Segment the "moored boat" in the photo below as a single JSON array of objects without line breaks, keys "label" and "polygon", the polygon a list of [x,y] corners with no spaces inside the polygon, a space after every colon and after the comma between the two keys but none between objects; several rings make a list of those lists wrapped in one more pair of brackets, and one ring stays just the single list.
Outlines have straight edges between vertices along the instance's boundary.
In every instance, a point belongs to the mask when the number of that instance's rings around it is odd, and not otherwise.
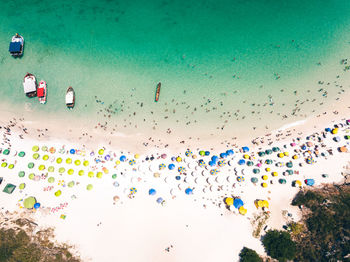
[{"label": "moored boat", "polygon": [[36,79],[34,75],[30,73],[27,73],[24,78],[23,84],[24,92],[25,93],[27,97],[35,97],[37,94],[37,86]]},{"label": "moored boat", "polygon": [[75,93],[73,88],[71,87],[70,86],[67,90],[65,99],[67,108],[72,109],[74,107],[75,103]]},{"label": "moored boat", "polygon": [[20,35],[17,32],[12,38],[9,46],[9,50],[10,54],[14,57],[19,57],[23,55],[24,42],[24,38]]},{"label": "moored boat", "polygon": [[45,104],[46,102],[47,93],[47,89],[46,82],[43,80],[42,79],[39,83],[39,86],[37,90],[37,94],[39,101],[41,104]]},{"label": "moored boat", "polygon": [[160,93],[161,83],[160,81],[157,85],[155,98],[155,102],[158,102]]}]

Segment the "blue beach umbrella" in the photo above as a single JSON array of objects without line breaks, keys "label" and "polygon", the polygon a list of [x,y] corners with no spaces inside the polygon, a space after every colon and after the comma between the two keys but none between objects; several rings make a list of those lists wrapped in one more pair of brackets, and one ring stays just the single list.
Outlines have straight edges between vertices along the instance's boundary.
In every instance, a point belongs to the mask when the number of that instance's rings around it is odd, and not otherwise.
[{"label": "blue beach umbrella", "polygon": [[211,159],[213,162],[217,162],[219,158],[217,157],[219,156],[215,156],[215,155],[211,157]]},{"label": "blue beach umbrella", "polygon": [[220,156],[222,158],[226,158],[227,156],[227,154],[225,153],[221,153]]},{"label": "blue beach umbrella", "polygon": [[73,149],[71,149],[70,152],[70,154],[75,154],[75,150]]},{"label": "blue beach umbrella", "polygon": [[205,151],[205,156],[209,156],[210,154],[210,152],[209,151]]},{"label": "blue beach umbrella", "polygon": [[158,201],[156,202],[160,204],[164,201],[163,198],[159,197],[159,199],[158,197],[156,201]]},{"label": "blue beach umbrella", "polygon": [[156,190],[152,188],[149,190],[149,195],[155,195],[156,194]]},{"label": "blue beach umbrella", "polygon": [[249,147],[245,147],[247,146],[243,147],[242,146],[242,150],[244,153],[249,152]]},{"label": "blue beach umbrella", "polygon": [[40,208],[41,204],[39,203],[35,203],[34,205],[34,209],[36,209]]},{"label": "blue beach umbrella", "polygon": [[213,161],[209,161],[208,165],[209,164],[211,166],[215,166],[217,164]]},{"label": "blue beach umbrella", "polygon": [[120,157],[120,161],[125,162],[126,161],[126,157],[127,156],[123,155]]},{"label": "blue beach umbrella", "polygon": [[185,191],[186,194],[188,195],[193,194],[193,190],[191,188],[187,188]]},{"label": "blue beach umbrella", "polygon": [[235,198],[234,200],[234,204],[233,202],[234,207],[238,209],[245,204],[243,202],[240,198]]},{"label": "blue beach umbrella", "polygon": [[107,155],[103,158],[107,161],[109,161],[111,157],[109,156],[111,155]]},{"label": "blue beach umbrella", "polygon": [[181,180],[181,176],[176,176],[175,179],[177,180]]},{"label": "blue beach umbrella", "polygon": [[325,128],[326,133],[327,132],[331,132],[331,128]]},{"label": "blue beach umbrella", "polygon": [[245,160],[244,159],[240,159],[238,162],[239,165],[244,165],[245,164]]},{"label": "blue beach umbrella", "polygon": [[169,164],[168,167],[169,170],[173,170],[175,167],[175,165],[173,164]]},{"label": "blue beach umbrella", "polygon": [[229,157],[230,156],[234,154],[234,152],[231,148],[230,150],[227,150],[226,153]]}]

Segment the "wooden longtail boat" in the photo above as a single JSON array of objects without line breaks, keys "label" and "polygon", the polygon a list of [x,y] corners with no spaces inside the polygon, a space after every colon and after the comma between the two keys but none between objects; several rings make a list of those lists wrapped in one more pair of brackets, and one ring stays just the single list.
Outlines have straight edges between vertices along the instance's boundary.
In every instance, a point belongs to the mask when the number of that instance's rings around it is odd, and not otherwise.
[{"label": "wooden longtail boat", "polygon": [[155,102],[158,102],[160,93],[161,83],[160,81],[157,85],[156,93],[155,98]]}]

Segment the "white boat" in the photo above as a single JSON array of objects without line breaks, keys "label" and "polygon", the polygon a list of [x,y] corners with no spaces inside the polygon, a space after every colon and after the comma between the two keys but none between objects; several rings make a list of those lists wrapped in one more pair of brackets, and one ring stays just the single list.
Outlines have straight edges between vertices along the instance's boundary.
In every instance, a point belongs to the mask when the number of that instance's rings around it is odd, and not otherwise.
[{"label": "white boat", "polygon": [[39,101],[41,104],[45,104],[46,102],[47,93],[47,89],[46,82],[43,80],[42,79],[39,83],[39,86],[37,90],[37,94]]},{"label": "white boat", "polygon": [[19,57],[23,55],[24,39],[22,36],[17,33],[12,38],[9,46],[9,50],[10,54],[14,57]]},{"label": "white boat", "polygon": [[75,96],[74,89],[71,87],[70,86],[67,90],[65,99],[66,103],[66,106],[70,109],[72,109],[74,107],[75,103]]},{"label": "white boat", "polygon": [[35,76],[33,74],[27,73],[24,78],[23,84],[24,92],[25,93],[27,97],[35,97],[37,94],[37,85]]}]

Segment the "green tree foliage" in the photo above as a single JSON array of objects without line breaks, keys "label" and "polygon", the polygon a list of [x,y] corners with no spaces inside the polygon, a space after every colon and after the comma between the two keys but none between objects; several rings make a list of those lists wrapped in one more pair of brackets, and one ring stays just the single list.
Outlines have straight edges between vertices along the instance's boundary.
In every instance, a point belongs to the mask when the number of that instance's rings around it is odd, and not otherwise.
[{"label": "green tree foliage", "polygon": [[54,262],[79,262],[79,260],[74,258],[67,248],[55,246],[52,242],[46,243],[40,241],[40,239],[35,237],[31,239],[24,230],[18,228],[16,229],[10,229],[0,228],[0,262]]},{"label": "green tree foliage", "polygon": [[273,230],[269,230],[264,237],[262,242],[268,255],[282,262],[285,261],[290,260],[295,258],[296,252],[296,246],[294,242],[293,242],[289,233],[284,231]]},{"label": "green tree foliage", "polygon": [[344,257],[350,253],[350,186],[327,186],[322,189],[304,192],[300,192],[295,198],[292,203],[294,205],[303,205],[309,208],[309,212],[304,212],[303,220],[307,229],[301,234],[293,236],[297,244],[297,253],[296,260],[301,261],[318,261],[322,262],[331,261],[345,261]]},{"label": "green tree foliage", "polygon": [[239,255],[240,259],[240,262],[262,262],[262,260],[256,252],[256,251],[253,250],[245,247],[244,246]]}]

